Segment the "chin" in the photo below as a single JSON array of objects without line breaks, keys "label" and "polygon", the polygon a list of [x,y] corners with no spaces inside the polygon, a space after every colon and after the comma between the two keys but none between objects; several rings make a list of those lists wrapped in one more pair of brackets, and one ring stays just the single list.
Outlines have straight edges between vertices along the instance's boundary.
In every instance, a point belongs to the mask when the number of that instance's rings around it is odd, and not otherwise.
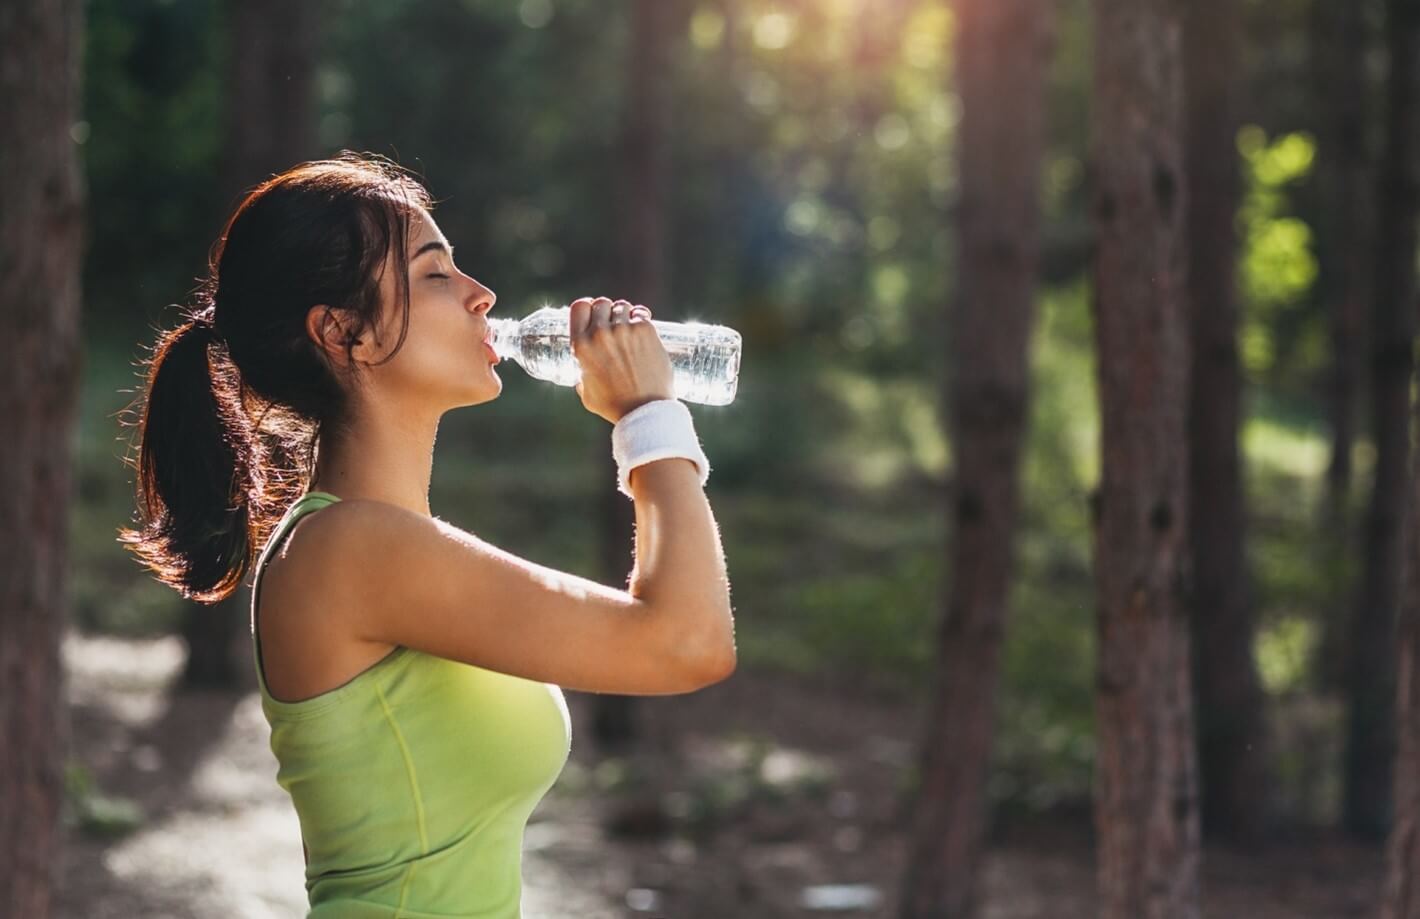
[{"label": "chin", "polygon": [[502,385],[500,381],[496,388],[485,388],[481,391],[471,396],[472,401],[464,403],[468,405],[474,405],[481,404],[495,400],[501,396],[503,389]]}]

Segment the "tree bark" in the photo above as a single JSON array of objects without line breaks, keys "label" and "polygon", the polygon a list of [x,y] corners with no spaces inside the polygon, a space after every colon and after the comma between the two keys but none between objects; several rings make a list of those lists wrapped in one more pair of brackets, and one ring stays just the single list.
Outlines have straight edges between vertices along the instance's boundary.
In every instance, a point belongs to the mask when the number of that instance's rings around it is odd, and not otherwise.
[{"label": "tree bark", "polygon": [[[626,58],[626,104],[622,118],[618,207],[610,223],[617,228],[617,290],[612,297],[648,305],[663,317],[668,310],[666,201],[669,170],[670,95],[669,90],[670,44],[674,23],[678,22],[681,4],[667,0],[631,0],[631,41]],[[623,585],[627,582],[635,522],[634,504],[615,488],[616,467],[608,439],[597,444],[594,452],[604,487],[601,493],[601,568],[605,579]],[[596,695],[591,731],[598,745],[606,749],[626,746],[637,738],[634,699],[623,695],[603,694]]]},{"label": "tree bark", "polygon": [[1013,548],[1019,498],[1018,468],[1029,411],[1029,350],[1039,263],[1040,176],[1045,136],[1045,80],[1052,49],[1055,4],[1036,0],[995,0],[989,4],[957,2],[957,82],[963,112],[959,135],[961,196],[958,208],[959,288],[951,309],[950,377],[945,397],[956,461],[953,498],[947,510],[952,574],[938,635],[938,665],[922,742],[922,774],[900,914],[905,919],[972,917],[977,914],[976,878],[981,864],[987,818],[986,779],[990,767],[1000,655],[1014,565]]},{"label": "tree bark", "polygon": [[0,915],[44,919],[51,914],[63,780],[70,729],[64,699],[60,648],[69,613],[68,515],[72,478],[71,442],[76,418],[81,361],[79,331],[84,187],[71,127],[78,119],[82,65],[83,4],[75,0],[18,0],[0,5],[0,210],[0,408],[9,425],[5,448],[0,451],[0,519],[6,521],[0,589],[0,868]]},{"label": "tree bark", "polygon": [[1235,843],[1258,840],[1265,818],[1263,698],[1253,652],[1255,617],[1245,556],[1245,507],[1238,441],[1241,410],[1241,377],[1237,346],[1238,314],[1235,290],[1239,172],[1236,145],[1241,25],[1238,0],[1191,0],[1184,23],[1187,138],[1186,142],[1189,312],[1191,343],[1189,431],[1189,515],[1193,572],[1191,612],[1203,828]]},{"label": "tree bark", "polygon": [[1183,98],[1180,5],[1168,0],[1096,0],[1093,9],[1096,58],[1092,107],[1092,207],[1098,235],[1094,261],[1093,305],[1102,427],[1102,480],[1095,500],[1094,551],[1098,600],[1096,824],[1100,916],[1104,919],[1196,919],[1199,915],[1199,824],[1186,595],[1189,538],[1186,410],[1190,351],[1186,316],[1185,185],[1182,163]]},{"label": "tree bark", "polygon": [[[220,181],[233,207],[242,191],[316,154],[313,81],[319,39],[320,3],[316,0],[288,3],[277,0],[236,0],[228,3],[226,129]],[[242,629],[250,627],[250,580],[214,606],[186,603],[181,631],[189,652],[180,684],[185,688],[238,688],[255,682],[249,644]]]},{"label": "tree bark", "polygon": [[1417,110],[1417,82],[1420,72],[1420,0],[1389,0],[1386,31],[1390,65],[1385,116],[1386,141],[1380,170],[1371,363],[1373,425],[1376,443],[1376,470],[1367,522],[1365,568],[1353,621],[1344,797],[1344,823],[1350,833],[1368,840],[1383,837],[1389,826],[1395,746],[1395,659],[1396,617],[1402,580],[1402,508],[1408,477],[1410,394],[1417,286],[1415,264],[1420,196],[1420,173],[1415,162],[1420,153],[1420,114]]},{"label": "tree bark", "polygon": [[[1412,457],[1402,544],[1403,593],[1398,632],[1397,693],[1397,756],[1395,762],[1395,816],[1387,848],[1387,869],[1381,919],[1420,919],[1420,557],[1420,451]],[[1387,147],[1387,170],[1395,169],[1402,195],[1409,195],[1411,234],[1420,205],[1420,174],[1415,161],[1420,147],[1420,112],[1414,94],[1420,69],[1420,15],[1413,2],[1391,4],[1388,33],[1392,67],[1389,115],[1391,140]],[[1415,302],[1418,283],[1412,264],[1397,266],[1402,312],[1411,313],[1404,305]],[[1413,411],[1420,422],[1420,403]],[[1412,252],[1416,241],[1412,234],[1409,242]]]},{"label": "tree bark", "polygon": [[1351,453],[1357,435],[1357,411],[1365,380],[1366,305],[1370,297],[1373,188],[1367,134],[1370,92],[1364,63],[1371,42],[1363,3],[1314,0],[1312,46],[1319,112],[1317,174],[1320,203],[1317,222],[1319,269],[1317,291],[1328,320],[1331,355],[1326,398],[1332,444],[1321,514],[1320,563],[1328,573],[1322,632],[1314,666],[1324,689],[1340,692],[1345,684],[1352,587],[1346,579],[1345,561],[1353,557],[1355,527],[1348,506],[1352,478]]},{"label": "tree bark", "polygon": [[223,180],[233,195],[316,154],[316,133],[314,79],[321,34],[322,0],[294,4],[280,0],[227,0],[226,9],[228,19],[226,141],[222,166]]},{"label": "tree bark", "polygon": [[[1420,451],[1413,456],[1405,509],[1404,587],[1398,632],[1397,705],[1398,752],[1395,773],[1395,818],[1387,846],[1386,873],[1381,919],[1420,919],[1420,556],[1420,482]],[[1420,404],[1417,404],[1417,420],[1420,420]]]}]

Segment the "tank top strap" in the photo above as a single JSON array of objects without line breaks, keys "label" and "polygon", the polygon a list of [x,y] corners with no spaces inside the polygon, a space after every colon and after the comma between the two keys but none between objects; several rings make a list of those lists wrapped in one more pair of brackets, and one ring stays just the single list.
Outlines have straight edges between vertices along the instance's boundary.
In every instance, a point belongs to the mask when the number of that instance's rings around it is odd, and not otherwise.
[{"label": "tank top strap", "polygon": [[312,491],[304,494],[293,502],[275,528],[258,558],[252,577],[251,604],[249,623],[254,646],[254,654],[258,680],[264,692],[269,692],[266,687],[257,620],[260,588],[262,575],[271,555],[276,552],[295,524],[303,517],[341,500],[338,496],[325,491]]},{"label": "tank top strap", "polygon": [[312,491],[304,494],[292,503],[269,537],[266,546],[260,554],[256,567],[256,577],[262,571],[269,556],[277,549],[296,522],[304,516],[341,500],[338,496],[322,491]]}]

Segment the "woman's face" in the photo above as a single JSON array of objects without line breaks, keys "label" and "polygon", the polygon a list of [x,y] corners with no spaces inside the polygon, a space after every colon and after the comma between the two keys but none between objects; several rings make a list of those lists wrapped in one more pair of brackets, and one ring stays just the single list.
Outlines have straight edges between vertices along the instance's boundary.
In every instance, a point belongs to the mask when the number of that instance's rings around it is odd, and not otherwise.
[{"label": "woman's face", "polygon": [[[364,368],[381,399],[392,397],[401,405],[430,406],[440,413],[450,408],[491,401],[502,393],[502,381],[492,367],[498,361],[485,341],[490,331],[485,317],[497,299],[494,292],[455,267],[451,247],[427,211],[420,209],[410,223],[407,244],[410,306],[408,330],[399,351],[387,363]],[[393,254],[382,276],[382,314],[377,347],[369,353],[372,360],[383,360],[398,339],[401,319]]]}]

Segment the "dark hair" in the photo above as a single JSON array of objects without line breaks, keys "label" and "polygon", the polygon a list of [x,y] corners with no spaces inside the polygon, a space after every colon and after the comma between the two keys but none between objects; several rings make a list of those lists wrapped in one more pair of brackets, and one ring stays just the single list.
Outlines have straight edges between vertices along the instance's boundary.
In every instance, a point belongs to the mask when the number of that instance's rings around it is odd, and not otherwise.
[{"label": "dark hair", "polygon": [[409,172],[380,156],[343,151],[335,158],[302,163],[260,184],[243,197],[211,251],[208,273],[179,327],[161,333],[144,366],[146,396],[138,423],[138,457],[127,461],[135,470],[139,528],[119,530],[119,540],[162,580],[190,599],[212,604],[239,587],[288,504],[309,486],[320,432],[347,428],[351,406],[335,366],[305,332],[309,308],[322,303],[343,311],[347,359],[361,333],[379,326],[381,281],[387,257],[393,254],[402,324],[396,346],[380,363],[392,358],[404,342],[409,320],[408,234],[416,209],[433,207],[426,189]]}]

